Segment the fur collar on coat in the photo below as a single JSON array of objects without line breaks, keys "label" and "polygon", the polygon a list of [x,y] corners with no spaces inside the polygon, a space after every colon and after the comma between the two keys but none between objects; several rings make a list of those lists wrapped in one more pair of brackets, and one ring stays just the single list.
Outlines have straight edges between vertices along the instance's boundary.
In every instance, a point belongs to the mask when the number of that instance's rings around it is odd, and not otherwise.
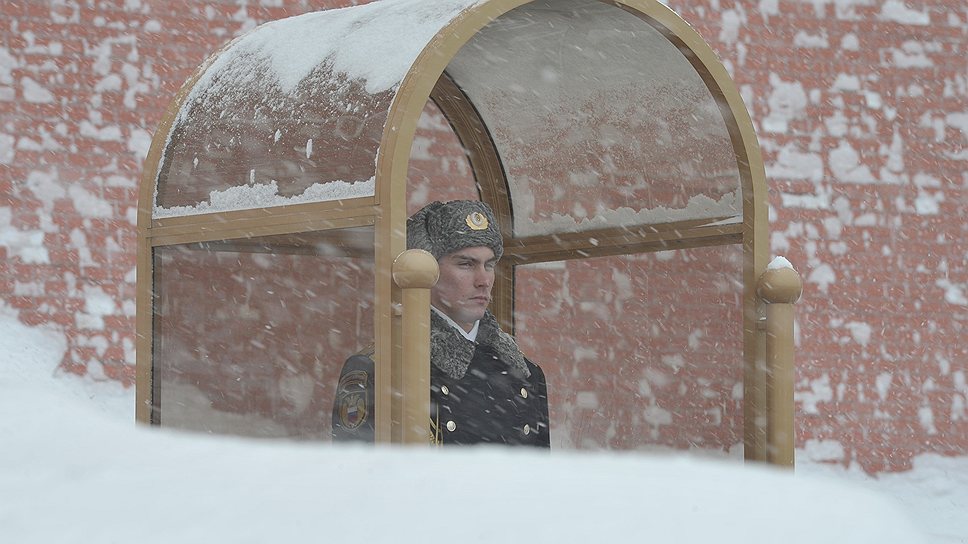
[{"label": "fur collar on coat", "polygon": [[496,352],[501,360],[513,369],[529,378],[530,372],[524,358],[514,339],[502,330],[493,315],[488,310],[480,321],[476,342],[471,342],[464,337],[451,325],[435,312],[431,310],[430,359],[433,364],[454,380],[463,378],[473,358],[477,345],[487,346]]}]

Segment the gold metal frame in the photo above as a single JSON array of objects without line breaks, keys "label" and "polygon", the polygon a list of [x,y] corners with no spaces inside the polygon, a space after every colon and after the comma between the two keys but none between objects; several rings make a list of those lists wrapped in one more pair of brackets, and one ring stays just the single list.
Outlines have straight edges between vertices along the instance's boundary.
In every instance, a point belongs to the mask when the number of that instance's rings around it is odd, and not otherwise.
[{"label": "gold metal frame", "polygon": [[744,441],[746,459],[788,463],[770,452],[778,451],[777,435],[792,444],[792,414],[779,421],[767,401],[792,404],[792,398],[768,399],[769,372],[766,357],[765,305],[756,292],[756,280],[765,272],[768,258],[767,197],[764,166],[749,114],[723,65],[702,38],[674,12],[655,0],[597,0],[627,11],[661,32],[686,55],[719,105],[734,148],[743,194],[743,222],[724,225],[712,221],[683,221],[632,229],[607,229],[568,235],[513,238],[512,211],[505,173],[487,127],[466,95],[443,72],[465,43],[492,20],[532,0],[492,0],[474,6],[450,22],[424,48],[401,83],[391,105],[377,156],[375,196],[344,201],[297,205],[151,221],[153,189],[163,149],[177,111],[206,66],[201,67],[176,95],[155,135],[143,172],[138,215],[137,420],[150,421],[152,248],[161,245],[308,231],[366,224],[375,225],[375,319],[376,399],[377,409],[376,434],[378,442],[404,442],[402,396],[420,394],[405,386],[403,367],[390,361],[403,361],[403,328],[398,309],[402,303],[402,291],[391,278],[393,260],[406,249],[406,189],[409,155],[419,117],[428,99],[433,99],[451,123],[468,153],[482,199],[493,207],[506,241],[506,256],[499,270],[493,310],[504,325],[513,326],[513,272],[515,264],[726,244],[742,244],[744,255]]},{"label": "gold metal frame", "polygon": [[[491,206],[506,244],[513,238],[513,217],[507,176],[489,129],[471,100],[445,71],[437,82],[430,97],[450,124],[466,152],[481,199]],[[493,292],[491,311],[505,330],[513,333],[513,262],[505,257],[498,264]]]}]

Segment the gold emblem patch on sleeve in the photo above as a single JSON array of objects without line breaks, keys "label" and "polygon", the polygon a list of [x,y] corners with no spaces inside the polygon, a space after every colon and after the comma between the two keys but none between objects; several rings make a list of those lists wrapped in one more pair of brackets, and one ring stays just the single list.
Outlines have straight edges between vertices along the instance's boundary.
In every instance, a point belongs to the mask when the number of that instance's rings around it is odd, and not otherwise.
[{"label": "gold emblem patch on sleeve", "polygon": [[345,430],[354,430],[364,423],[368,416],[369,408],[367,402],[367,372],[360,370],[347,373],[341,377],[337,391],[337,403],[340,422]]},{"label": "gold emblem patch on sleeve", "polygon": [[474,212],[466,216],[465,223],[473,230],[484,230],[488,228],[489,222],[486,216],[480,212]]}]

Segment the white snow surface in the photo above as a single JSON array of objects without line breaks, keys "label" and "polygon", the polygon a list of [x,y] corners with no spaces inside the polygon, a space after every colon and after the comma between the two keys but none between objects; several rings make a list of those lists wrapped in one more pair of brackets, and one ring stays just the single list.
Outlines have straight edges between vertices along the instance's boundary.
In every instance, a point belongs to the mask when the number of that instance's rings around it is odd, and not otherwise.
[{"label": "white snow surface", "polygon": [[786,268],[794,269],[793,265],[789,260],[782,256],[777,256],[768,264],[767,269],[770,270]]},{"label": "white snow surface", "polygon": [[968,504],[968,459],[922,456],[911,473],[884,475],[878,480],[828,465],[801,463],[796,474],[769,468],[677,456],[606,453],[527,452],[513,449],[468,448],[438,450],[352,447],[220,437],[145,428],[133,424],[131,392],[107,382],[99,384],[55,371],[67,346],[63,334],[53,329],[22,326],[13,310],[0,305],[0,434],[5,440],[0,452],[0,540],[7,542],[282,542],[321,538],[327,541],[415,542],[433,535],[453,535],[462,542],[505,542],[521,537],[533,542],[645,541],[686,543],[755,542],[816,543],[869,543],[967,542],[968,527],[962,513]]},{"label": "white snow surface", "polygon": [[235,57],[269,58],[273,77],[285,92],[289,92],[315,68],[325,62],[331,62],[334,72],[345,74],[349,80],[365,80],[368,93],[374,94],[396,87],[406,75],[419,54],[433,37],[462,11],[476,4],[478,0],[385,0],[368,4],[309,13],[266,23],[239,38],[210,65],[193,89],[185,104],[191,103],[194,96],[205,91],[214,77],[227,77],[222,71]]},{"label": "white snow surface", "polygon": [[177,206],[166,208],[155,205],[153,213],[154,218],[176,217],[228,211],[297,204],[302,203],[328,201],[364,197],[373,195],[375,190],[375,176],[368,180],[357,182],[334,181],[325,183],[314,183],[301,194],[290,197],[278,195],[278,183],[274,180],[267,184],[259,184],[234,187],[221,191],[212,191],[209,195],[209,201],[204,201],[195,206]]},{"label": "white snow surface", "polygon": [[723,195],[717,200],[704,195],[696,195],[691,197],[684,208],[669,208],[662,206],[637,210],[626,207],[612,209],[598,210],[596,215],[579,219],[570,215],[551,213],[548,220],[536,221],[526,216],[526,220],[516,223],[517,234],[521,236],[529,236],[562,232],[577,232],[616,225],[635,225],[656,224],[681,220],[726,217],[718,224],[731,224],[741,221],[741,198],[739,189]]}]

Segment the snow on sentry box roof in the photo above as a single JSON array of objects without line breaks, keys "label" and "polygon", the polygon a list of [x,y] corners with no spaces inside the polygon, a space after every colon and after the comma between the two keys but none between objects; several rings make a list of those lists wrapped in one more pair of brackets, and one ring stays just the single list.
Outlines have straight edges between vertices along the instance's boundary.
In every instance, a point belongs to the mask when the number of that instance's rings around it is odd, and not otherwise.
[{"label": "snow on sentry box roof", "polygon": [[[485,0],[383,0],[365,5],[315,12],[263,24],[231,42],[222,53],[212,58],[186,97],[169,133],[165,146],[166,154],[178,127],[189,122],[189,113],[196,107],[230,86],[248,93],[260,93],[273,86],[285,93],[293,93],[299,84],[321,65],[329,65],[334,75],[344,76],[348,82],[361,83],[366,91],[372,95],[388,91],[395,92],[419,55],[436,34],[462,12]],[[210,193],[209,201],[193,206],[158,206],[160,173],[155,182],[153,217],[157,218],[339,199],[373,195],[375,178],[317,183],[299,195],[287,197],[276,194],[275,185],[244,185]],[[256,67],[262,61],[269,66],[268,75]],[[237,62],[244,57],[252,61]],[[347,104],[347,111],[355,106]]]}]

